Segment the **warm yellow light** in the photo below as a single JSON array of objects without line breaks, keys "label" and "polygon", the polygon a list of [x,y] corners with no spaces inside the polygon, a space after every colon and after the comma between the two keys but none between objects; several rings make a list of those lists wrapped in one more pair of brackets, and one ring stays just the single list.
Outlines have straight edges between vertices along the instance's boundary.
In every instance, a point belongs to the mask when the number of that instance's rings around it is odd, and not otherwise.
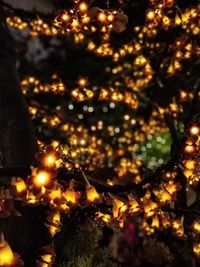
[{"label": "warm yellow light", "polygon": [[99,218],[106,223],[109,223],[111,219],[111,216],[108,214],[104,214],[100,212],[97,212],[96,214],[98,218]]},{"label": "warm yellow light", "polygon": [[190,178],[193,174],[193,170],[189,169],[185,169],[183,172],[186,178]]},{"label": "warm yellow light", "polygon": [[50,203],[53,204],[54,204],[61,199],[62,193],[60,188],[58,188],[53,190],[48,194],[49,200],[50,198]]},{"label": "warm yellow light", "polygon": [[78,81],[79,86],[84,87],[87,85],[87,79],[85,78],[80,78]]},{"label": "warm yellow light", "polygon": [[60,213],[57,212],[53,214],[52,218],[52,222],[55,223],[60,223]]},{"label": "warm yellow light", "polygon": [[73,19],[72,23],[71,24],[72,29],[77,30],[79,26],[79,22],[78,19]]},{"label": "warm yellow light", "polygon": [[200,233],[200,220],[196,220],[195,222],[194,220],[193,227],[193,228],[196,233]]},{"label": "warm yellow light", "polygon": [[193,250],[196,255],[199,256],[200,256],[200,243],[195,243],[193,246]]},{"label": "warm yellow light", "polygon": [[184,149],[184,152],[188,154],[190,154],[194,153],[195,149],[196,148],[192,145],[187,144]]},{"label": "warm yellow light", "polygon": [[67,212],[71,209],[69,207],[66,203],[62,203],[60,206],[60,209],[66,213]]},{"label": "warm yellow light", "polygon": [[161,202],[165,203],[169,203],[171,201],[172,197],[168,191],[164,190],[161,195]]},{"label": "warm yellow light", "polygon": [[105,23],[107,19],[106,15],[102,12],[100,13],[99,13],[97,18],[99,22],[104,23]]},{"label": "warm yellow light", "polygon": [[51,263],[52,261],[52,255],[50,254],[45,254],[47,255],[42,255],[42,257],[41,257],[44,262],[47,263]]},{"label": "warm yellow light", "polygon": [[129,210],[130,213],[138,213],[140,211],[140,207],[138,203],[135,199],[130,199],[129,204],[130,207]]},{"label": "warm yellow light", "polygon": [[160,224],[159,221],[158,216],[154,216],[152,219],[152,224],[150,225],[154,228],[159,228]]},{"label": "warm yellow light", "polygon": [[7,266],[7,267],[11,266],[14,260],[14,255],[7,241],[4,240],[4,238],[3,234],[1,234],[0,249],[0,266]]},{"label": "warm yellow light", "polygon": [[66,22],[70,21],[70,16],[69,15],[65,13],[65,15],[64,13],[61,17],[62,20]]},{"label": "warm yellow light", "polygon": [[127,208],[127,206],[122,201],[118,199],[114,199],[112,213],[113,211],[113,216],[114,218],[118,218],[120,214],[121,213],[125,212]]},{"label": "warm yellow light", "polygon": [[63,194],[63,195],[67,202],[71,202],[69,203],[74,204],[76,203],[76,199],[75,192],[73,189],[68,188]]},{"label": "warm yellow light", "polygon": [[190,133],[193,135],[198,135],[200,132],[200,128],[196,126],[192,126],[190,129]]},{"label": "warm yellow light", "polygon": [[53,225],[49,225],[49,231],[51,235],[52,236],[53,236],[61,230],[57,227]]},{"label": "warm yellow light", "polygon": [[146,214],[148,217],[154,215],[158,207],[157,203],[154,202],[150,200],[148,200],[144,206],[144,210]]},{"label": "warm yellow light", "polygon": [[14,185],[18,194],[20,194],[25,193],[27,188],[25,183],[23,179],[21,178],[13,178],[12,184]]},{"label": "warm yellow light", "polygon": [[173,196],[176,191],[181,189],[181,185],[177,183],[176,184],[170,183],[166,185],[165,186],[166,189],[169,193],[170,194]]},{"label": "warm yellow light", "polygon": [[88,186],[87,185],[86,191],[87,199],[89,202],[93,202],[97,200],[99,200],[100,196],[99,195],[94,187],[95,186],[90,186],[92,185]]},{"label": "warm yellow light", "polygon": [[169,219],[165,216],[162,218],[162,226],[165,228],[169,228],[171,224]]},{"label": "warm yellow light", "polygon": [[79,5],[79,10],[84,13],[88,10],[88,6],[86,2],[81,2]]},{"label": "warm yellow light", "polygon": [[36,197],[33,193],[32,191],[28,191],[26,196],[26,200],[27,204],[35,204],[37,201]]},{"label": "warm yellow light", "polygon": [[47,167],[53,167],[55,165],[56,159],[55,155],[53,153],[51,154],[47,154],[44,159],[44,165]]},{"label": "warm yellow light", "polygon": [[191,170],[195,168],[196,163],[195,160],[186,160],[184,163],[184,165],[186,168]]},{"label": "warm yellow light", "polygon": [[147,13],[147,18],[150,20],[154,19],[155,13],[153,10],[149,10]]},{"label": "warm yellow light", "polygon": [[181,220],[177,219],[178,220],[174,220],[172,224],[173,228],[177,230],[177,228],[178,230],[180,226],[181,228]]},{"label": "warm yellow light", "polygon": [[34,178],[34,183],[35,185],[40,187],[45,186],[50,182],[50,175],[47,171],[41,170],[43,171],[39,171]]}]

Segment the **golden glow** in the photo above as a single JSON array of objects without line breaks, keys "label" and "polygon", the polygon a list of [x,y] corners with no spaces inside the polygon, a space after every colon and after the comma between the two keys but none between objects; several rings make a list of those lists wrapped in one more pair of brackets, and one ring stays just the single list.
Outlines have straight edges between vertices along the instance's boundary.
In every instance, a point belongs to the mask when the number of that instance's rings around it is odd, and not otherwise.
[{"label": "golden glow", "polygon": [[86,190],[87,200],[89,202],[94,202],[100,199],[100,197],[95,188],[96,187],[89,185],[91,186],[87,186]]},{"label": "golden glow", "polygon": [[88,8],[88,6],[86,2],[81,2],[78,7],[80,11],[84,13],[87,12]]},{"label": "golden glow", "polygon": [[101,13],[99,13],[97,18],[99,22],[104,23],[105,23],[107,19],[106,14],[105,15],[102,11]]},{"label": "golden glow", "polygon": [[84,87],[86,86],[88,82],[86,78],[80,78],[78,81],[79,86]]},{"label": "golden glow", "polygon": [[27,188],[25,183],[23,179],[21,178],[13,178],[12,183],[14,187],[15,185],[16,190],[19,195],[25,193]]},{"label": "golden glow", "polygon": [[193,246],[193,250],[196,255],[199,256],[200,256],[200,243],[195,243]]},{"label": "golden glow", "polygon": [[200,220],[198,219],[194,221],[193,226],[194,231],[199,234],[200,232]]},{"label": "golden glow", "polygon": [[34,186],[35,185],[39,187],[45,186],[49,184],[50,180],[50,175],[47,171],[43,170],[42,170],[38,172],[33,179]]},{"label": "golden glow", "polygon": [[185,168],[190,169],[188,170],[193,170],[194,169],[196,164],[195,160],[186,160],[184,163]]},{"label": "golden glow", "polygon": [[196,148],[192,145],[186,144],[186,146],[184,148],[184,152],[188,154],[190,154],[194,153],[195,149]]},{"label": "golden glow", "polygon": [[53,153],[49,153],[51,154],[47,154],[44,158],[44,166],[48,167],[52,167],[55,166],[56,161],[56,157],[55,156]]},{"label": "golden glow", "polygon": [[190,133],[193,135],[198,135],[200,132],[200,128],[196,126],[192,126],[190,129]]},{"label": "golden glow", "polygon": [[63,195],[67,202],[72,203],[70,204],[75,204],[76,202],[76,198],[74,189],[69,188],[67,189],[66,190],[63,194]]},{"label": "golden glow", "polygon": [[0,249],[0,266],[4,267],[8,266],[7,267],[12,265],[14,260],[14,255],[11,248],[8,243],[8,242],[4,240],[4,238],[3,234],[1,234]]},{"label": "golden glow", "polygon": [[144,211],[147,217],[150,217],[155,214],[155,213],[158,208],[158,207],[157,203],[156,203],[151,200],[149,200],[145,203],[144,207]]},{"label": "golden glow", "polygon": [[105,222],[105,223],[109,223],[111,219],[111,216],[109,214],[105,214],[100,212],[98,212],[96,213],[97,217],[98,218]]}]

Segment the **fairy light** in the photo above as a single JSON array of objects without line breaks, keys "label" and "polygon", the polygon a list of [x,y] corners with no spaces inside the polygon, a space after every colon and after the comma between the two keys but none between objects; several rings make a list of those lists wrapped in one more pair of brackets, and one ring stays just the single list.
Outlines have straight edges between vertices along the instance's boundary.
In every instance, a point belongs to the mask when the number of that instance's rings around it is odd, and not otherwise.
[{"label": "fairy light", "polygon": [[188,154],[190,154],[194,153],[195,149],[194,145],[186,144],[186,146],[184,148],[184,152]]},{"label": "fairy light", "polygon": [[12,185],[16,188],[17,194],[21,195],[26,193],[27,188],[26,184],[22,178],[18,177],[19,178],[13,178],[12,181]]},{"label": "fairy light", "polygon": [[200,132],[200,128],[196,126],[192,126],[190,129],[190,133],[193,135],[198,135]]},{"label": "fairy light", "polygon": [[193,226],[194,231],[199,234],[200,232],[200,220],[198,219],[194,221]]},{"label": "fairy light", "polygon": [[196,242],[193,246],[193,250],[195,254],[199,257],[200,255],[200,243]]},{"label": "fairy light", "polygon": [[9,266],[11,266],[13,264],[14,260],[14,255],[10,246],[7,241],[5,241],[3,233],[0,233],[0,266],[4,267]]},{"label": "fairy light", "polygon": [[107,19],[106,14],[105,14],[102,12],[99,13],[97,18],[99,22],[104,23],[105,23]]},{"label": "fairy light", "polygon": [[50,173],[46,172],[48,171],[43,170],[39,170],[37,174],[33,177],[33,181],[34,185],[41,187],[44,186],[48,185],[50,181]]},{"label": "fairy light", "polygon": [[47,155],[44,159],[44,165],[48,167],[51,167],[55,165],[56,158],[55,155],[51,154]]},{"label": "fairy light", "polygon": [[86,189],[87,201],[90,202],[94,202],[99,200],[100,198],[100,197],[96,190],[94,186],[88,185]]},{"label": "fairy light", "polygon": [[82,2],[78,5],[78,8],[82,13],[86,13],[88,9],[88,6],[86,2]]}]

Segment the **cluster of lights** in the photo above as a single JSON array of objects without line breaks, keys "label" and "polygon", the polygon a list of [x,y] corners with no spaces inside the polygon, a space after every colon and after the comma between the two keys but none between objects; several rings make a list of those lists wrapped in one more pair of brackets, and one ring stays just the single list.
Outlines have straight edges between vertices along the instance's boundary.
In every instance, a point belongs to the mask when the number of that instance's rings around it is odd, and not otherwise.
[{"label": "cluster of lights", "polygon": [[[166,108],[159,108],[159,112],[154,110],[148,123],[141,119],[137,121],[133,115],[125,114],[123,120],[123,125],[119,127],[111,124],[106,127],[104,121],[100,120],[94,123],[87,129],[82,125],[63,121],[59,114],[60,108],[48,111],[39,104],[31,103],[29,109],[32,118],[40,121],[40,131],[47,127],[59,131],[65,138],[64,142],[59,140],[50,140],[50,147],[38,140],[41,152],[37,157],[40,166],[32,167],[32,173],[26,184],[21,177],[13,177],[10,191],[6,189],[0,196],[0,213],[10,215],[14,210],[12,199],[20,200],[27,205],[37,205],[42,204],[51,206],[51,211],[48,215],[46,224],[52,237],[62,229],[61,215],[68,213],[78,205],[84,206],[112,201],[112,208],[107,214],[100,211],[96,213],[97,218],[108,224],[116,224],[122,228],[128,216],[141,216],[142,220],[140,230],[151,236],[158,230],[169,228],[176,237],[186,238],[183,221],[183,217],[176,217],[169,212],[163,212],[162,207],[176,201],[177,192],[182,187],[175,181],[176,173],[172,172],[164,173],[159,186],[153,189],[148,183],[144,197],[135,197],[130,194],[127,201],[109,193],[109,200],[103,194],[99,194],[95,187],[89,182],[86,175],[82,173],[86,182],[85,191],[79,192],[76,188],[76,184],[73,180],[67,183],[67,187],[58,182],[57,175],[60,168],[68,170],[78,169],[86,165],[89,171],[94,171],[97,167],[105,167],[109,164],[115,167],[116,176],[107,182],[109,186],[126,184],[125,178],[129,177],[131,183],[139,184],[142,180],[142,158],[137,160],[126,157],[126,153],[137,154],[140,145],[157,133],[168,133],[162,114],[169,112],[175,118],[184,111],[181,103],[192,98],[193,94],[181,90],[179,101],[174,101]],[[40,18],[28,22],[16,16],[7,18],[7,24],[20,30],[29,28],[32,36],[42,35],[57,36],[61,35],[66,36],[71,33],[76,44],[86,41],[88,51],[92,52],[99,56],[110,56],[114,63],[112,67],[107,67],[106,71],[114,77],[114,82],[110,81],[109,86],[96,89],[89,87],[89,83],[87,78],[82,77],[78,80],[76,89],[69,90],[57,75],[52,75],[52,82],[43,84],[35,77],[27,77],[21,83],[22,90],[27,98],[32,98],[35,94],[50,93],[61,95],[69,94],[72,100],[79,103],[94,100],[98,95],[98,101],[110,102],[110,108],[115,108],[117,103],[123,103],[131,110],[137,110],[139,103],[135,93],[139,92],[150,85],[153,80],[155,71],[151,64],[150,57],[142,52],[147,50],[154,56],[160,48],[162,44],[154,40],[160,29],[167,30],[178,27],[182,28],[185,34],[184,40],[177,37],[168,49],[171,54],[170,62],[161,61],[160,68],[165,74],[172,75],[181,70],[184,61],[199,53],[196,44],[187,36],[195,36],[199,34],[197,9],[192,8],[182,11],[181,16],[175,9],[175,1],[171,0],[161,1],[151,0],[151,5],[146,14],[146,24],[142,26],[134,26],[133,31],[136,36],[134,40],[117,48],[112,47],[110,40],[110,31],[121,32],[125,30],[127,22],[127,16],[120,11],[104,10],[97,7],[90,7],[87,2],[77,1],[72,9],[63,11],[49,24]],[[200,126],[196,124],[189,128],[183,150],[184,154],[182,162],[184,173],[188,180],[188,184],[198,183],[200,178],[199,169]],[[13,253],[9,245],[1,234],[0,239],[0,265],[4,267],[19,264],[20,260],[19,256]],[[38,263],[39,267],[51,267],[55,258],[55,252],[50,248],[41,255]],[[194,243],[193,250],[196,255],[200,256],[200,244],[197,239],[200,232],[200,220],[194,220],[192,230],[197,242]],[[106,131],[116,144],[116,149],[96,136],[95,132],[101,132]],[[97,45],[87,34],[101,32],[101,44]],[[85,105],[82,110],[93,111],[95,107]],[[132,58],[124,63],[124,58],[128,55]],[[70,101],[69,110],[73,110],[74,106]],[[113,163],[119,156],[120,158],[115,166]],[[84,114],[79,114],[79,122]],[[142,147],[143,153],[146,148]],[[90,134],[91,130],[94,134]]]},{"label": "cluster of lights", "polygon": [[87,2],[79,1],[75,3],[73,8],[61,12],[53,19],[48,24],[43,18],[38,18],[30,22],[22,19],[16,16],[7,17],[7,23],[12,27],[23,30],[30,27],[30,33],[32,36],[36,36],[40,34],[48,35],[52,36],[57,35],[65,35],[69,33],[78,33],[76,32],[85,33],[93,33],[99,31],[104,33],[110,31],[122,32],[126,29],[126,25],[128,21],[127,16],[122,12],[116,10],[104,9],[103,10],[97,7],[91,7]]},{"label": "cluster of lights", "polygon": [[7,241],[6,241],[3,233],[1,231],[0,233],[0,266],[7,267],[14,267],[16,266],[21,267],[23,266],[23,262],[20,258],[18,254],[14,253],[11,248]]},{"label": "cluster of lights", "polygon": [[121,158],[119,162],[117,167],[116,168],[117,178],[115,182],[120,184],[121,183],[126,182],[124,179],[128,173],[131,174],[132,181],[131,182],[137,183],[141,182],[140,169],[141,165],[142,167],[142,162],[138,160],[131,160],[127,158]]},{"label": "cluster of lights", "polygon": [[155,233],[155,230],[160,230],[168,228],[171,228],[172,232],[177,236],[182,237],[184,236],[184,232],[183,225],[178,219],[174,220],[168,213],[161,210],[162,206],[167,205],[176,199],[176,192],[181,188],[179,184],[173,183],[170,179],[174,179],[175,174],[171,173],[166,173],[165,177],[170,181],[167,183],[162,185],[160,190],[153,190],[157,200],[156,202],[151,199],[151,192],[147,190],[145,196],[139,199],[134,198],[132,195],[128,195],[128,201],[124,201],[110,194],[109,195],[111,198],[113,203],[112,214],[105,214],[101,212],[97,212],[96,214],[99,219],[108,224],[117,223],[118,227],[123,227],[126,220],[127,216],[137,216],[141,213],[143,220],[140,229],[141,231],[147,233],[145,234],[151,235]]},{"label": "cluster of lights", "polygon": [[[72,98],[73,99],[78,102],[85,102],[93,99],[96,97],[98,92],[99,98],[98,96],[99,101],[121,102],[123,103],[132,109],[137,109],[138,105],[138,102],[135,94],[130,92],[117,90],[113,87],[104,88],[100,88],[96,91],[87,87],[88,83],[87,78],[80,78],[77,83],[78,83],[79,87],[72,89],[70,93]],[[49,93],[53,93],[61,95],[65,94],[69,91],[63,83],[56,75],[52,75],[52,83],[43,84],[36,78],[32,76],[28,77],[21,81],[21,87],[24,94],[29,94]]]},{"label": "cluster of lights", "polygon": [[199,182],[200,176],[198,169],[199,167],[199,157],[200,151],[199,153],[200,135],[200,128],[198,124],[193,124],[195,125],[191,125],[188,131],[187,139],[185,142],[183,150],[184,154],[183,164],[184,170],[184,175],[185,175],[187,179],[189,184],[195,184]]}]

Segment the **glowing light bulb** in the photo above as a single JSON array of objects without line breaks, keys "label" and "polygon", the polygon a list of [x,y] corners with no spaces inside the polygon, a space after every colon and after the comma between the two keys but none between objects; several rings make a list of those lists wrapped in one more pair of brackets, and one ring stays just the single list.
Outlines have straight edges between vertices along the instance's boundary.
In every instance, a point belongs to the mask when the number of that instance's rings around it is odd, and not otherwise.
[{"label": "glowing light bulb", "polygon": [[50,175],[47,171],[43,170],[42,170],[38,172],[35,176],[33,180],[34,185],[40,187],[48,185],[50,181]]},{"label": "glowing light bulb", "polygon": [[193,246],[193,250],[196,255],[199,256],[200,256],[200,243],[195,243]]},{"label": "glowing light bulb", "polygon": [[78,81],[79,86],[84,87],[86,86],[88,82],[86,78],[80,78]]},{"label": "glowing light bulb", "polygon": [[90,202],[93,202],[99,200],[100,197],[95,188],[96,187],[89,185],[91,186],[87,186],[86,191],[87,196],[87,200]]},{"label": "glowing light bulb", "polygon": [[159,221],[158,216],[155,215],[152,219],[152,224],[150,225],[154,228],[159,228],[160,224]]},{"label": "glowing light bulb", "polygon": [[193,175],[193,171],[190,169],[185,169],[183,172],[186,178],[189,178]]},{"label": "glowing light bulb", "polygon": [[198,135],[200,132],[200,128],[196,126],[192,126],[190,129],[190,133],[193,135]]},{"label": "glowing light bulb", "polygon": [[144,208],[144,210],[146,214],[147,217],[149,217],[155,214],[155,213],[158,208],[158,207],[157,203],[154,202],[150,200],[149,200],[145,203]]},{"label": "glowing light bulb", "polygon": [[25,193],[27,188],[25,183],[23,179],[21,178],[13,178],[12,183],[15,187],[18,194],[20,195],[24,193]]},{"label": "glowing light bulb", "polygon": [[81,12],[83,13],[87,12],[88,8],[88,6],[86,2],[81,2],[78,7]]},{"label": "glowing light bulb", "polygon": [[70,21],[71,18],[70,17],[67,13],[64,13],[61,17],[62,20],[66,22]]},{"label": "glowing light bulb", "polygon": [[186,160],[184,163],[184,165],[186,168],[191,170],[195,168],[196,163],[195,160]]},{"label": "glowing light bulb", "polygon": [[194,231],[198,233],[200,233],[200,220],[196,219],[198,220],[194,221],[193,226]]},{"label": "glowing light bulb", "polygon": [[76,202],[76,198],[74,189],[68,188],[63,194],[64,198],[68,201],[66,202],[70,202],[71,204],[75,204]]},{"label": "glowing light bulb", "polygon": [[118,218],[121,212],[122,214],[125,210],[126,212],[127,207],[126,206],[122,201],[118,199],[114,199],[113,207],[112,212],[113,212],[113,216],[114,218]]},{"label": "glowing light bulb", "polygon": [[1,232],[0,240],[1,238],[0,245],[0,266],[11,266],[14,260],[14,255],[11,248],[8,243],[9,242],[5,241],[4,236]]},{"label": "glowing light bulb", "polygon": [[193,145],[187,144],[184,149],[184,152],[188,154],[190,154],[194,153],[195,149],[195,147]]},{"label": "glowing light bulb", "polygon": [[129,211],[131,213],[138,213],[140,211],[140,207],[138,203],[135,199],[132,198],[131,200],[130,198],[129,205],[130,206]]},{"label": "glowing light bulb", "polygon": [[62,196],[62,193],[60,188],[59,188],[52,190],[48,195],[48,196],[50,200],[51,205],[52,204],[56,204],[56,202],[60,200]]},{"label": "glowing light bulb", "polygon": [[147,17],[149,20],[153,20],[155,15],[155,12],[153,10],[149,10],[147,13]]},{"label": "glowing light bulb", "polygon": [[106,15],[102,12],[100,13],[99,13],[97,18],[99,22],[104,23],[105,23],[107,19]]},{"label": "glowing light bulb", "polygon": [[47,154],[44,158],[44,164],[45,166],[50,168],[55,166],[56,158],[54,154],[52,152],[51,154]]},{"label": "glowing light bulb", "polygon": [[98,218],[105,222],[105,223],[109,223],[111,219],[111,216],[108,214],[104,214],[100,212],[98,212],[96,213],[97,217]]}]

